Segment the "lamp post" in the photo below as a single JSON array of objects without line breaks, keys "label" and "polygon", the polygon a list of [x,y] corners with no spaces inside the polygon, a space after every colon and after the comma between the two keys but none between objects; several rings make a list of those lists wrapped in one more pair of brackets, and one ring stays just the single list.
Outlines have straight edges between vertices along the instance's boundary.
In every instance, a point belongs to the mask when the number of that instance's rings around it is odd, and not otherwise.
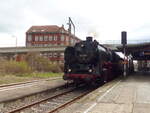
[{"label": "lamp post", "polygon": [[17,48],[17,37],[14,35],[11,36],[14,38],[15,38],[15,45]]}]

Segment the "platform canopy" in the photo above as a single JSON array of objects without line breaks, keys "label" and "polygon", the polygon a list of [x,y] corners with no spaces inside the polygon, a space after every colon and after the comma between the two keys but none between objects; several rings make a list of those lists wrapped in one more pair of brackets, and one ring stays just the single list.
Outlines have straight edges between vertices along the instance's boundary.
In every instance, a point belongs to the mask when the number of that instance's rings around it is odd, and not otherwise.
[{"label": "platform canopy", "polygon": [[[132,55],[134,60],[150,60],[150,43],[142,43],[140,44],[127,44],[125,48],[126,48],[126,55]],[[123,46],[122,45],[117,47],[119,51],[123,52]]]}]

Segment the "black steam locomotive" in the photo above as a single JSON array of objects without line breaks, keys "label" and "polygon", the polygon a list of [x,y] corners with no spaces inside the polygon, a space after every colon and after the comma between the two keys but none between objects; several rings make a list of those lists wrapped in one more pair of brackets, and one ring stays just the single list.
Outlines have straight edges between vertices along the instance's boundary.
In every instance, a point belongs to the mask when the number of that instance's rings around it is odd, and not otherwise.
[{"label": "black steam locomotive", "polygon": [[108,81],[114,78],[123,72],[122,64],[121,62],[122,60],[116,53],[100,44],[96,41],[97,40],[92,41],[92,37],[87,37],[85,41],[82,41],[78,43],[76,43],[74,47],[67,47],[65,51],[65,57],[64,74],[63,79],[66,80],[72,80],[76,83],[83,82],[90,83],[95,82],[99,82],[103,83]]}]

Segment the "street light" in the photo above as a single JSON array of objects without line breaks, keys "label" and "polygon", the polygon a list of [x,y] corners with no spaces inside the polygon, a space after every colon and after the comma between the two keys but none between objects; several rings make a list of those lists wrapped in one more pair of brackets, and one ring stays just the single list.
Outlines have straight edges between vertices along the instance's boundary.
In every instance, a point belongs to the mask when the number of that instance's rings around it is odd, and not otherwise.
[{"label": "street light", "polygon": [[17,48],[17,37],[14,35],[11,36],[16,39],[16,40],[15,44]]}]

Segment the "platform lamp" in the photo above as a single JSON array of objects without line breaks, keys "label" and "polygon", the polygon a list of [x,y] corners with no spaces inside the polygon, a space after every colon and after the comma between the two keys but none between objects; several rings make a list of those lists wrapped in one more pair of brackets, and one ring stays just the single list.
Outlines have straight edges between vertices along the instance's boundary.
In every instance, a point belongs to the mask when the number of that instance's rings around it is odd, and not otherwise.
[{"label": "platform lamp", "polygon": [[17,48],[17,37],[14,35],[12,35],[12,38],[15,38],[15,45]]},{"label": "platform lamp", "polygon": [[125,59],[126,55],[126,51],[127,39],[127,32],[126,31],[122,31],[121,34],[121,43],[123,46],[124,60],[124,70],[123,75],[125,78],[127,74],[126,70],[127,72],[126,67],[126,57]]}]

